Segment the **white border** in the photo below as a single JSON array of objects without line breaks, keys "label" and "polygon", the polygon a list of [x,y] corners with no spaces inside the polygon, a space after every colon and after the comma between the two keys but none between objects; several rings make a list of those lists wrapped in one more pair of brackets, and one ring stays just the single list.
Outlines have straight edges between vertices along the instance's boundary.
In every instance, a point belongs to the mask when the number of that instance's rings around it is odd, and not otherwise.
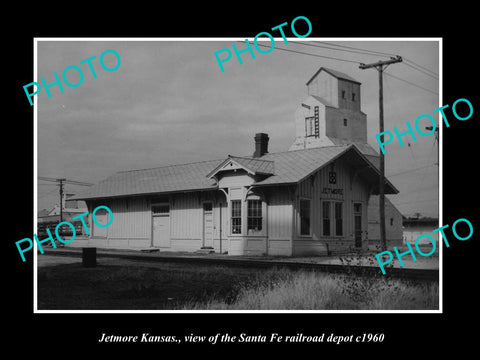
[{"label": "white border", "polygon": [[[443,249],[439,238],[439,310],[433,310],[38,310],[37,277],[37,258],[38,254],[36,241],[34,241],[33,253],[33,273],[34,277],[33,302],[35,314],[58,313],[92,314],[117,313],[123,314],[136,313],[144,314],[149,313],[182,314],[188,313],[203,314],[221,313],[230,314],[234,313],[271,314],[326,314],[336,313],[353,314],[376,313],[401,314],[410,313],[428,313],[439,314],[443,313]],[[34,82],[38,82],[37,64],[38,58],[37,43],[41,41],[128,41],[234,41],[247,39],[252,42],[254,38],[238,37],[192,38],[57,38],[34,38]],[[443,37],[421,37],[417,38],[403,37],[385,38],[381,37],[367,38],[347,38],[343,37],[327,38],[287,38],[288,41],[389,41],[438,41],[439,47],[439,107],[442,107],[443,89]],[[37,196],[38,156],[37,151],[38,117],[37,108],[38,96],[34,101],[34,177],[33,181],[34,191],[34,230],[37,234]],[[443,169],[443,150],[440,145],[443,145],[443,129],[440,125],[442,118],[439,123],[439,197],[439,225],[443,227],[443,213],[442,209],[443,199],[442,193],[443,187],[443,180],[441,176]],[[257,39],[261,41],[269,41],[269,39]],[[283,40],[278,37],[274,40]]]}]

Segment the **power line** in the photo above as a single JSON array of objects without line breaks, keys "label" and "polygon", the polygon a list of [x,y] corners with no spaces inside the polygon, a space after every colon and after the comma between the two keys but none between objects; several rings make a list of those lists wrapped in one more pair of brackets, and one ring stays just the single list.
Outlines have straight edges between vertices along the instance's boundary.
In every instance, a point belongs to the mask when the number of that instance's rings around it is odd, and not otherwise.
[{"label": "power line", "polygon": [[41,195],[37,195],[39,199],[40,198],[44,198],[48,196],[53,194],[53,192],[56,192],[56,189],[54,189],[50,191],[45,194]]},{"label": "power line", "polygon": [[[349,50],[352,52],[365,54],[370,55],[378,55],[388,57],[394,56],[397,54],[376,51],[362,48],[343,45],[335,44],[326,42],[316,41],[314,42],[347,49],[352,49],[355,51]],[[438,73],[435,72],[417,63],[412,60],[402,57],[405,63],[410,63],[406,66],[410,66],[418,71],[422,70],[429,73],[426,75],[438,77]],[[340,51],[342,49],[335,49]],[[350,51],[348,50],[342,50],[345,51]],[[417,69],[415,67],[421,68]]]},{"label": "power line", "polygon": [[46,181],[55,182],[59,183],[61,180],[61,182],[70,184],[74,185],[89,186],[93,185],[92,183],[82,182],[74,180],[66,179],[61,179],[38,176],[38,180]]},{"label": "power line", "polygon": [[[322,48],[328,49],[336,51],[341,51],[353,53],[362,54],[372,56],[378,56],[378,54],[373,54],[366,51],[361,51],[344,49],[340,48],[334,48],[332,47],[319,45],[302,42],[298,41],[295,41],[291,43],[298,44],[306,45],[308,46]],[[381,55],[384,56],[386,55]]]},{"label": "power line", "polygon": [[437,201],[438,203],[439,199],[437,198],[433,198],[435,199],[430,199],[415,201],[396,202],[391,201],[394,205],[411,204],[415,204],[419,203],[430,202]]},{"label": "power line", "polygon": [[438,76],[439,74],[421,65],[420,65],[417,63],[409,59],[405,59],[406,61],[407,62],[408,62],[418,67],[423,69],[424,70],[433,74],[434,75]]},{"label": "power line", "polygon": [[393,75],[389,73],[385,72],[383,73],[388,76],[396,79],[400,81],[402,81],[415,87],[419,88],[436,95],[440,95],[438,93],[426,88],[411,82]]},{"label": "power line", "polygon": [[416,168],[403,171],[389,175],[386,176],[391,177],[399,175],[416,171],[422,169],[430,167],[436,165],[434,164],[431,164],[427,165]]},{"label": "power line", "polygon": [[[282,48],[278,47],[274,47],[275,50],[280,50],[295,53],[306,55],[323,58],[331,59],[346,62],[358,64],[361,62],[344,59],[315,54],[300,51],[289,49]],[[267,48],[271,48],[271,46],[267,46],[262,44],[257,44],[257,46],[265,47]],[[238,41],[238,42],[243,43],[242,41]]]},{"label": "power line", "polygon": [[315,41],[315,42],[343,48],[357,50],[364,51],[369,53],[373,55],[377,55],[389,57],[394,56],[396,56],[396,54],[382,52],[354,47],[350,46],[342,45],[331,43],[319,41]]},{"label": "power line", "polygon": [[[316,43],[327,44],[327,45],[340,47],[340,49],[336,49],[331,47],[324,46],[311,44],[302,42],[292,42],[310,46],[324,48],[333,50],[350,52],[355,53],[369,55],[377,55],[389,57],[395,55],[388,53],[375,51],[361,48],[342,45],[335,44],[326,42],[322,42],[316,41]],[[404,64],[409,67],[422,73],[437,80],[439,79],[438,74],[431,70],[409,59],[402,58],[405,60]],[[410,84],[419,87],[427,91],[431,91],[418,85]],[[407,80],[400,79],[397,80],[406,81]],[[354,49],[352,50],[346,50],[348,49]]]},{"label": "power line", "polygon": [[404,64],[409,67],[422,73],[437,80],[439,79],[437,75],[434,75],[427,72],[410,64],[407,62],[404,63]]},{"label": "power line", "polygon": [[[276,47],[273,48],[275,49],[290,52],[295,53],[317,57],[331,59],[346,62],[358,64],[362,64],[360,62],[356,61],[327,56],[309,53],[307,52],[299,51],[295,50]],[[404,79],[398,77],[384,71],[384,74],[391,77],[404,82],[411,85],[436,95],[440,95],[438,93],[426,88]],[[267,48],[271,48],[271,46],[267,46],[262,44],[257,44],[257,46],[265,47]],[[382,56],[386,56],[387,53],[382,54],[386,54]],[[242,43],[244,43],[241,41],[237,41]],[[411,65],[407,65],[409,66],[413,68]]]}]

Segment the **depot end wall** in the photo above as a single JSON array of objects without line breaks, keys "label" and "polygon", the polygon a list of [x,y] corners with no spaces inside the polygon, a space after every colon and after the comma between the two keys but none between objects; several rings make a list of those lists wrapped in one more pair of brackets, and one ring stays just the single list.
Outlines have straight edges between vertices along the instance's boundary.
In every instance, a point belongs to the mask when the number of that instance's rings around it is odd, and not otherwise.
[{"label": "depot end wall", "polygon": [[[325,167],[300,183],[295,194],[293,245],[293,256],[316,255],[328,255],[349,252],[355,250],[353,206],[356,202],[362,205],[362,247],[368,246],[366,234],[367,224],[367,209],[369,190],[369,186],[358,177],[354,177],[354,171],[344,160],[340,159]],[[342,203],[342,220],[343,231],[341,236],[337,236],[333,233],[329,236],[323,235],[323,223],[322,205],[323,201]],[[301,199],[311,199],[311,226],[310,235],[300,235],[300,216],[299,211]],[[333,169],[336,173],[336,183],[331,185],[329,175]],[[331,229],[333,232],[333,226],[331,222]]]}]

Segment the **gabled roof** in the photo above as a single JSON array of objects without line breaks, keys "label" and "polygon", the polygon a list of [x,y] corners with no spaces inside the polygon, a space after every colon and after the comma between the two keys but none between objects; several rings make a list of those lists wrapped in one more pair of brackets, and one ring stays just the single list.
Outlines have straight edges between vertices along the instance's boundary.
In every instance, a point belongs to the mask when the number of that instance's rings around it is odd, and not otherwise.
[{"label": "gabled roof", "polygon": [[235,164],[239,167],[244,169],[248,173],[252,175],[272,175],[274,172],[274,162],[262,159],[249,157],[243,157],[233,156],[229,155],[227,159],[225,160],[206,176],[210,178],[214,176],[221,171],[226,171],[230,170],[228,166],[230,164]]},{"label": "gabled roof", "polygon": [[359,84],[361,84],[360,82],[348,75],[339,71],[323,67],[320,67],[320,68],[310,79],[306,84],[308,86],[311,81],[322,71],[324,71],[335,77],[339,79],[345,80]]},{"label": "gabled roof", "polygon": [[[227,161],[234,161],[253,173],[272,174],[264,179],[256,182],[253,186],[264,186],[294,184],[298,183],[322,168],[341,157],[352,167],[359,170],[358,175],[373,185],[373,193],[377,192],[379,173],[378,169],[353,144],[336,146],[314,148],[276,153],[268,153],[259,158],[230,156],[225,160],[215,160],[179,165],[173,165],[150,169],[118,172],[101,182],[89,188],[83,193],[74,197],[78,199],[89,199],[180,192],[217,189],[216,180],[211,178]],[[385,194],[395,194],[399,191],[386,179]]]},{"label": "gabled roof", "polygon": [[[349,165],[358,170],[358,176],[368,182],[372,184],[372,190],[373,194],[378,194],[378,186],[380,173],[378,169],[358,148],[355,144],[321,147],[284,152],[265,155],[260,159],[273,160],[275,164],[275,174],[263,180],[256,183],[255,186],[264,186],[293,183],[297,183],[305,179],[317,171],[331,163],[340,157],[346,161]],[[387,178],[385,184],[385,194],[395,194],[399,192]]]},{"label": "gabled roof", "polygon": [[224,159],[216,160],[177,165],[172,165],[148,169],[117,172],[99,183],[90,187],[84,192],[75,196],[74,199],[89,199],[126,196],[164,193],[188,191],[216,189],[216,180],[205,177],[209,172],[220,164]]}]

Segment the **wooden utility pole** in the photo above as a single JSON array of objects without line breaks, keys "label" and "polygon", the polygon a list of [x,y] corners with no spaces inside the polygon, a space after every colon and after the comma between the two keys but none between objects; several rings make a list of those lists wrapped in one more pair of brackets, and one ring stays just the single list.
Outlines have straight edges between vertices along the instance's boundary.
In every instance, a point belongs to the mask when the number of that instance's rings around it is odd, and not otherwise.
[{"label": "wooden utility pole", "polygon": [[63,193],[64,195],[63,189],[64,181],[66,181],[65,177],[57,180],[59,183],[60,204],[60,219],[59,223],[63,222]]},{"label": "wooden utility pole", "polygon": [[64,185],[67,184],[86,186],[90,186],[94,184],[89,183],[72,180],[71,180],[64,178],[53,178],[38,176],[38,180],[54,182],[58,183],[59,187],[60,201],[60,222],[64,221],[63,220],[63,205]]},{"label": "wooden utility pole", "polygon": [[[435,147],[435,141],[437,144],[437,163],[436,161],[435,165],[439,166],[439,129],[437,125],[436,125],[434,133],[435,134],[434,145]],[[433,126],[428,126],[424,128],[427,130],[433,130]]]},{"label": "wooden utility pole", "polygon": [[[360,64],[359,68],[362,69],[376,68],[379,75],[379,133],[381,133],[380,139],[383,144],[384,138],[384,125],[383,92],[383,70],[389,65],[395,63],[402,62],[402,58],[399,56],[390,58],[392,59],[369,64]],[[384,154],[380,148],[380,174],[379,190],[380,236],[383,251],[387,250],[385,222],[385,195],[384,191],[385,181],[385,163]]]}]

